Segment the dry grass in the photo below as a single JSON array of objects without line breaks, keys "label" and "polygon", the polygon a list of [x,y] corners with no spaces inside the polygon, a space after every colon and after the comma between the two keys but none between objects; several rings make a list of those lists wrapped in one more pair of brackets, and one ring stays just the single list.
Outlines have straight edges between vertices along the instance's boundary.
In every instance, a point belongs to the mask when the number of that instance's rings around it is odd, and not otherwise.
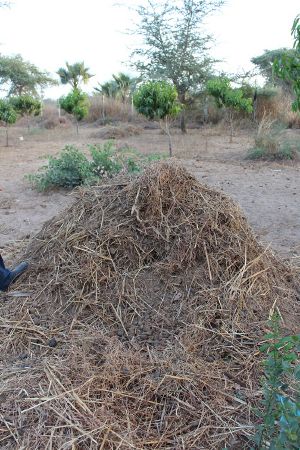
[{"label": "dry grass", "polygon": [[292,160],[299,159],[299,145],[296,139],[291,139],[285,129],[279,127],[277,121],[270,116],[265,115],[259,123],[255,140],[255,147],[249,150],[248,155],[249,159],[279,160]]},{"label": "dry grass", "polygon": [[108,139],[108,140],[113,139],[119,139],[128,137],[132,136],[136,136],[142,133],[142,128],[135,125],[127,124],[121,124],[123,125],[115,126],[106,126],[102,128],[98,131],[91,134],[92,139],[93,138]]},{"label": "dry grass", "polygon": [[90,98],[90,104],[91,104],[88,117],[84,120],[87,122],[92,123],[96,122],[104,124],[108,122],[117,122],[124,121],[122,122],[137,121],[138,119],[138,115],[129,103],[123,103],[119,100],[111,98],[104,97],[103,99],[101,95],[97,95]]},{"label": "dry grass", "polygon": [[77,191],[75,203],[62,214],[49,222],[29,245],[27,256],[31,262],[31,270],[15,289],[26,293],[16,301],[4,294],[0,316],[2,397],[0,439],[2,448],[59,449],[126,449],[146,450],[247,448],[253,429],[252,407],[258,402],[260,371],[258,345],[266,329],[266,321],[270,309],[275,302],[284,317],[287,330],[295,332],[299,311],[294,294],[294,282],[291,270],[258,244],[239,208],[226,196],[200,184],[184,170],[173,164],[153,165],[140,177],[132,181],[120,178],[113,183]]},{"label": "dry grass", "polygon": [[280,122],[289,128],[300,128],[300,114],[292,111],[292,104],[293,100],[288,94],[283,92],[279,92],[278,94],[270,97],[258,97],[256,113],[256,117],[259,122],[265,118],[263,117],[268,117],[272,120]]}]

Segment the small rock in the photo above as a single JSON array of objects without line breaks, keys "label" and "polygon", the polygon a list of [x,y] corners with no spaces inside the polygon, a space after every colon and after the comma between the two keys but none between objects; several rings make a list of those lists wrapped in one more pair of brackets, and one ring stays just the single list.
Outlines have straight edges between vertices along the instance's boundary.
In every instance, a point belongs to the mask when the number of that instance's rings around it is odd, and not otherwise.
[{"label": "small rock", "polygon": [[57,342],[57,341],[54,337],[50,339],[48,343],[48,346],[52,348],[56,347],[58,343]]}]

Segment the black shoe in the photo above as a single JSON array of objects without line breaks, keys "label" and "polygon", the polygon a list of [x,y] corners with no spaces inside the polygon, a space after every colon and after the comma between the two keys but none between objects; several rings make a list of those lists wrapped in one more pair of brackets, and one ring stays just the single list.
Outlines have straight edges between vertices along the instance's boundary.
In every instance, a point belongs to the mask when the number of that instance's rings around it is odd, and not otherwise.
[{"label": "black shoe", "polygon": [[11,270],[6,282],[5,289],[3,290],[7,290],[9,286],[19,278],[27,269],[29,265],[27,262],[21,262],[20,264],[16,266],[13,270]]}]

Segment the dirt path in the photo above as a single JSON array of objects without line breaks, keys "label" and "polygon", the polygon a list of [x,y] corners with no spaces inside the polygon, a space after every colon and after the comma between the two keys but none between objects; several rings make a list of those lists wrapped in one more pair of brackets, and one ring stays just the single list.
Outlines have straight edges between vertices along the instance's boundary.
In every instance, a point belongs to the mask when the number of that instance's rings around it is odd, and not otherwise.
[{"label": "dirt path", "polygon": [[[258,164],[244,161],[245,151],[251,140],[248,134],[240,135],[230,147],[227,137],[205,133],[199,130],[193,130],[184,140],[179,134],[174,135],[175,154],[182,159],[187,168],[196,175],[200,181],[223,190],[239,203],[258,236],[265,244],[271,244],[272,248],[284,257],[300,257],[300,252],[300,167],[299,163],[295,165],[270,163]],[[69,134],[58,136],[54,134],[31,136],[23,143],[7,149],[0,147],[0,216],[0,250],[8,244],[32,235],[40,229],[42,224],[63,209],[72,200],[68,194],[61,192],[42,194],[35,192],[24,178],[26,174],[35,172],[44,162],[43,155],[55,153],[72,140],[80,147],[90,142],[91,130],[86,130],[77,140]],[[160,135],[156,129],[135,137],[122,140],[144,152],[165,151],[165,137]],[[22,129],[15,132],[20,135]]]}]

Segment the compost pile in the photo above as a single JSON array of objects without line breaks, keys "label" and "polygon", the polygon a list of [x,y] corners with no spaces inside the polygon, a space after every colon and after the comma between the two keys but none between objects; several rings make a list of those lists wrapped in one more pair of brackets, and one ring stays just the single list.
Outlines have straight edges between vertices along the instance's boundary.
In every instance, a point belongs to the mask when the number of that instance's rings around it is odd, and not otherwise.
[{"label": "compost pile", "polygon": [[31,269],[15,287],[23,296],[18,298],[4,297],[0,312],[1,354],[2,368],[0,434],[1,448],[60,449],[135,449],[139,450],[248,448],[253,429],[252,409],[259,399],[260,358],[258,347],[267,329],[266,324],[271,308],[279,308],[288,332],[295,332],[299,314],[291,270],[258,243],[240,209],[226,196],[197,182],[187,171],[175,164],[160,163],[149,167],[136,179],[119,178],[102,185],[77,191],[74,204],[57,217],[47,223],[30,244],[26,256],[31,260]]}]

